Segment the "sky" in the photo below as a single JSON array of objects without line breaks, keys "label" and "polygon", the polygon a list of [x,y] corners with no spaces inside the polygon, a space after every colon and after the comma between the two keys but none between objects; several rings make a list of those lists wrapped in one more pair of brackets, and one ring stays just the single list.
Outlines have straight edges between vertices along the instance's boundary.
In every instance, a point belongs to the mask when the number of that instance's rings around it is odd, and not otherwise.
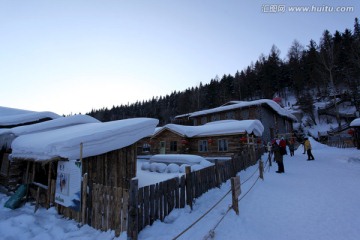
[{"label": "sky", "polygon": [[[195,200],[192,211],[188,206],[182,209],[175,209],[165,218],[164,223],[158,220],[141,231],[138,240],[166,240],[173,239],[198,220],[191,228],[178,238],[179,240],[192,239],[196,240],[213,239],[219,240],[234,239],[261,240],[267,239],[288,240],[340,240],[358,240],[360,233],[359,225],[360,199],[360,193],[358,185],[360,180],[360,152],[355,148],[341,149],[320,144],[311,139],[315,161],[306,161],[306,155],[302,154],[302,147],[297,149],[294,156],[284,155],[285,174],[276,174],[277,167],[275,162],[270,169],[267,164],[264,173],[264,180],[257,180],[258,165],[253,166],[239,173],[242,193],[239,198],[239,216],[232,210],[228,211],[232,201],[231,194],[226,194],[230,189],[230,179],[218,188],[212,189]],[[62,239],[91,240],[102,239],[106,240],[115,239],[123,240],[127,239],[125,231],[117,238],[114,231],[101,232],[86,225],[80,227],[77,222],[59,216],[54,207],[48,209],[40,208],[34,213],[34,205],[28,203],[20,208],[13,210],[3,207],[9,197],[0,192],[0,232],[3,240],[9,240],[18,238],[32,240],[58,240]],[[145,182],[157,180],[161,181],[175,175],[171,174],[143,171],[139,165],[137,169],[137,176],[139,180]],[[212,229],[214,233],[214,238],[205,238]],[[267,158],[266,153],[262,158],[265,163]],[[203,214],[212,208],[207,215]],[[216,202],[220,203],[213,208]]]},{"label": "sky", "polygon": [[[337,30],[353,29],[354,19],[359,16],[360,4],[357,0],[338,1],[292,0],[273,1],[269,0],[222,1],[216,0],[176,0],[172,1],[158,0],[149,1],[141,0],[130,1],[120,0],[71,0],[64,1],[32,0],[0,0],[0,78],[2,88],[0,99],[1,106],[38,111],[52,111],[58,114],[88,113],[93,109],[98,109],[147,100],[157,96],[162,96],[210,82],[213,78],[227,74],[233,75],[257,60],[261,54],[268,54],[273,44],[277,46],[281,52],[281,57],[285,58],[289,48],[295,39],[305,46],[312,40],[319,42],[322,32],[326,29],[333,33]],[[290,6],[319,7],[315,12],[290,12]],[[351,12],[336,12],[335,7],[353,7]],[[280,9],[276,12],[269,13],[275,7]],[[332,12],[325,8],[335,8]]]}]

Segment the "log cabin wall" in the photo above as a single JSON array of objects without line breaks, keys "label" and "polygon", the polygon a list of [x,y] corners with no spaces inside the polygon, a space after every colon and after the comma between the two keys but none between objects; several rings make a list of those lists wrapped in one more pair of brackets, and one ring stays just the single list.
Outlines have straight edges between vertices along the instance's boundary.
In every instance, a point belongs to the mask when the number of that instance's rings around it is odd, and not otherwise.
[{"label": "log cabin wall", "polygon": [[22,182],[23,178],[26,168],[26,163],[25,163],[21,161],[11,161],[9,160],[9,156],[11,151],[6,151],[8,150],[4,149],[1,151],[0,158],[0,185],[2,185],[6,190],[13,193]]},{"label": "log cabin wall", "polygon": [[[237,135],[231,135],[215,136],[199,137],[190,139],[189,144],[190,154],[194,154],[206,157],[215,156],[232,156],[237,153],[242,149],[245,144],[244,142],[241,142],[241,138],[245,136],[240,134],[239,134]],[[199,146],[202,141],[208,142],[207,143],[208,151],[200,151],[200,147]],[[219,140],[225,141],[227,144],[227,149],[222,151],[219,147]]]},{"label": "log cabin wall", "polygon": [[161,147],[162,149],[161,142],[164,142],[165,152],[165,154],[180,154],[189,153],[189,151],[184,141],[189,142],[188,138],[184,137],[166,129],[163,130],[163,131],[154,137],[150,139],[151,145],[151,150],[152,154],[159,154],[162,152]]},{"label": "log cabin wall", "polygon": [[[232,156],[236,153],[240,151],[246,142],[240,140],[246,135],[241,134],[199,137],[189,138],[184,137],[166,129],[164,130],[151,139],[151,144],[152,154],[160,154],[161,152],[160,148],[161,142],[165,142],[165,154],[193,154],[203,156]],[[219,140],[226,142],[227,149],[219,149]],[[201,142],[207,145],[207,151],[201,151],[199,146],[200,142]],[[177,147],[177,151],[172,151],[171,146],[171,142],[176,142]]]}]

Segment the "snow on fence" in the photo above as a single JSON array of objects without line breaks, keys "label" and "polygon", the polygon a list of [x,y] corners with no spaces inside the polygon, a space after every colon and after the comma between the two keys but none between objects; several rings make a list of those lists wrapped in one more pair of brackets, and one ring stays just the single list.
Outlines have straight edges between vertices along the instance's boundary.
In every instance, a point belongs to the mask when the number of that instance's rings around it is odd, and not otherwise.
[{"label": "snow on fence", "polygon": [[188,168],[185,175],[179,178],[175,178],[151,185],[143,187],[138,189],[138,179],[132,180],[130,190],[128,224],[127,234],[130,239],[137,239],[137,234],[148,225],[152,225],[154,221],[159,220],[163,221],[166,216],[175,208],[184,208],[186,204],[192,208],[194,200],[209,190],[215,187],[219,187],[222,183],[235,176],[240,171],[255,164],[263,152],[262,149],[255,150],[251,149],[243,154],[234,156],[231,160],[223,161],[216,161],[215,165],[193,172]]}]

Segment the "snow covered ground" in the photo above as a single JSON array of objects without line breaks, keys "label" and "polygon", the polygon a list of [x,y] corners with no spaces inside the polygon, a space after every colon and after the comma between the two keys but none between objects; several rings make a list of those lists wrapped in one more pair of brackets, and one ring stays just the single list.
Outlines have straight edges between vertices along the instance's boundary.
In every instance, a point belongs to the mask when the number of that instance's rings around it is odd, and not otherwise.
[{"label": "snow covered ground", "polygon": [[[210,230],[214,230],[213,239],[219,240],[232,239],[261,240],[266,239],[289,240],[293,239],[320,240],[337,240],[341,239],[354,240],[360,239],[360,151],[354,148],[350,149],[341,149],[328,147],[311,140],[315,161],[306,161],[306,155],[302,154],[302,147],[297,150],[294,157],[286,155],[284,160],[285,168],[285,174],[274,173],[277,169],[276,164],[265,170],[264,180],[258,180],[252,189],[239,203],[240,215],[236,215],[232,210],[226,213],[231,203],[230,193],[211,211],[178,239],[205,239]],[[122,233],[119,238],[114,238],[114,231],[102,232],[95,230],[88,226],[79,227],[75,221],[62,218],[54,209],[40,209],[34,214],[34,206],[27,204],[20,209],[12,210],[3,207],[8,197],[0,193],[0,239],[8,240],[19,239],[105,239],[127,239],[126,233]],[[147,240],[172,239],[179,234],[204,214],[230,190],[230,184],[229,180],[219,188],[211,190],[196,200],[192,211],[188,208],[175,210],[166,218],[165,222],[158,221],[140,232],[139,239]],[[256,165],[240,173],[241,182],[245,181],[253,173],[257,171]],[[242,197],[253,184],[257,177],[257,173],[242,185]],[[139,171],[139,178],[149,177],[149,173]],[[157,173],[156,178],[160,180],[170,175]],[[268,156],[263,155],[264,161]]]}]

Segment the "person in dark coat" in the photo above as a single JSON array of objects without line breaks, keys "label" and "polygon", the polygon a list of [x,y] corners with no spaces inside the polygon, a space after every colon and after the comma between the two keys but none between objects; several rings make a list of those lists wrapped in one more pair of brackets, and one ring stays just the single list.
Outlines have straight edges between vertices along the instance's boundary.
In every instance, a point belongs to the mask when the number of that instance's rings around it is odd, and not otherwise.
[{"label": "person in dark coat", "polygon": [[275,172],[277,173],[282,173],[286,172],[284,170],[283,158],[283,154],[280,146],[279,145],[280,140],[273,140],[272,145],[272,151],[274,156],[274,160],[277,162],[278,166],[278,171]]},{"label": "person in dark coat", "polygon": [[294,156],[295,144],[295,142],[293,138],[291,138],[289,142],[289,146],[290,156]]}]

